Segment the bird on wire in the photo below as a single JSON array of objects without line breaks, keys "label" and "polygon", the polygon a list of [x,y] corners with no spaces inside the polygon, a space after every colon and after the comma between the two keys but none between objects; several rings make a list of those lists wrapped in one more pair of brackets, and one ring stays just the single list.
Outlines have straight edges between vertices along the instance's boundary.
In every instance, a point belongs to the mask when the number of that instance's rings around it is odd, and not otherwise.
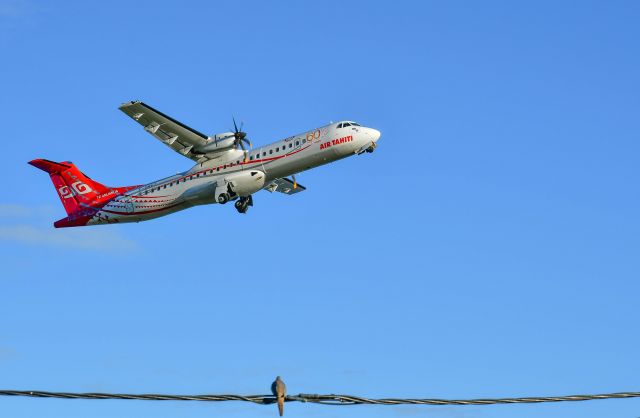
[{"label": "bird on wire", "polygon": [[271,388],[273,395],[276,396],[278,406],[279,414],[282,418],[284,411],[284,403],[286,395],[286,385],[278,375],[273,383],[272,382]]}]

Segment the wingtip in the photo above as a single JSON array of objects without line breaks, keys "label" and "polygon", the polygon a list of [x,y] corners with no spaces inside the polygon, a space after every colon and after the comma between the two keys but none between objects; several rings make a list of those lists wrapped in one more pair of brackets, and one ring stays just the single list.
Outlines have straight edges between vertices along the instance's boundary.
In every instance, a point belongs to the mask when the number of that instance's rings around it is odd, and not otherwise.
[{"label": "wingtip", "polygon": [[141,101],[139,100],[132,100],[122,103],[119,107],[119,109],[122,109],[127,107],[133,105],[141,103]]}]

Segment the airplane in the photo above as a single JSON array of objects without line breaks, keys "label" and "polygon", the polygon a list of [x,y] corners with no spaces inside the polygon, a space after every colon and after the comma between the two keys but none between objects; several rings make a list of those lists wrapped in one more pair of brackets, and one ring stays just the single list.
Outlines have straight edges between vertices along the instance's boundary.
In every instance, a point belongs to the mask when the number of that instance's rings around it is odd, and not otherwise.
[{"label": "airplane", "polygon": [[245,213],[253,203],[253,194],[261,190],[292,195],[307,189],[296,181],[295,174],[350,156],[373,152],[382,133],[352,121],[342,121],[330,124],[254,149],[246,134],[233,118],[234,130],[209,136],[193,129],[140,101],[131,101],[121,105],[119,109],[143,126],[146,131],[170,148],[196,163],[190,170],[143,185],[109,187],[91,179],[70,162],[55,162],[44,159],[33,159],[30,164],[48,173],[68,216],[55,222],[53,227],[60,228],[146,221],[198,205],[234,202],[238,213]]}]

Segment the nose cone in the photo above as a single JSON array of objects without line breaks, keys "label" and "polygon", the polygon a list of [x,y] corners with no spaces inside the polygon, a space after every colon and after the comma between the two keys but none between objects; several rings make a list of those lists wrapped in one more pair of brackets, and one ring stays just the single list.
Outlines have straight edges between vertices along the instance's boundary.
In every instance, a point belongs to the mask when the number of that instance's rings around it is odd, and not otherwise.
[{"label": "nose cone", "polygon": [[381,134],[381,132],[375,129],[369,128],[368,130],[368,134],[371,138],[372,141],[375,142],[380,138]]}]

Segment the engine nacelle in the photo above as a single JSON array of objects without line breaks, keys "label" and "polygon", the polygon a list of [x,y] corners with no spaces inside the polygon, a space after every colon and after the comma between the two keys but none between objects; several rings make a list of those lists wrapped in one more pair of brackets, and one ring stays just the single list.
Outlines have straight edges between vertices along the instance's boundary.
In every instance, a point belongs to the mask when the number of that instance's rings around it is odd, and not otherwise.
[{"label": "engine nacelle", "polygon": [[257,170],[247,170],[242,172],[229,175],[225,179],[231,191],[240,196],[248,196],[264,188],[266,176],[264,172]]},{"label": "engine nacelle", "polygon": [[234,146],[235,141],[235,137],[233,132],[225,132],[209,137],[207,142],[204,146],[195,147],[193,151],[204,154],[218,151],[222,151],[230,148]]}]

